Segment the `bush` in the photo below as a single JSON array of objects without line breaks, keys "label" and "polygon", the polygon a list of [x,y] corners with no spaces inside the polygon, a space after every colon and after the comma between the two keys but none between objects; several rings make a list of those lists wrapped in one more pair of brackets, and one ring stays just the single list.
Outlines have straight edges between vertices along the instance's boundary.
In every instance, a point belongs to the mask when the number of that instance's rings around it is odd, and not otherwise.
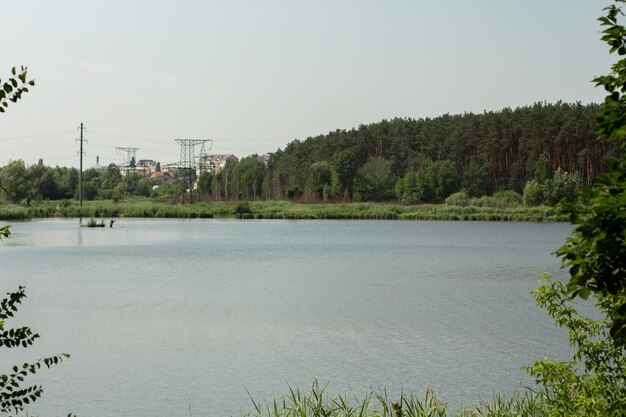
[{"label": "bush", "polygon": [[294,186],[291,186],[287,189],[285,194],[288,199],[292,200],[296,199],[300,197],[302,193],[302,191],[298,186],[292,185]]},{"label": "bush", "polygon": [[492,196],[497,203],[499,207],[516,207],[521,205],[523,201],[522,195],[514,191],[508,190],[500,191],[493,194]]},{"label": "bush", "polygon": [[526,206],[547,205],[555,205],[564,199],[570,202],[575,200],[581,184],[580,178],[576,175],[564,171],[559,168],[554,172],[553,177],[540,184],[535,178],[527,182],[524,188],[524,192],[523,201]]},{"label": "bush", "polygon": [[537,206],[542,204],[544,200],[543,188],[534,178],[526,183],[523,193],[523,202],[525,206]]},{"label": "bush", "polygon": [[554,205],[563,199],[572,202],[576,199],[581,182],[578,176],[564,171],[559,168],[555,172],[553,178],[547,181],[544,185],[544,203],[548,205]]},{"label": "bush", "polygon": [[240,201],[242,202],[238,202],[233,206],[232,213],[236,215],[240,215],[246,213],[251,213],[252,211],[249,202],[245,201]]},{"label": "bush", "polygon": [[547,359],[536,361],[527,370],[544,389],[546,405],[551,416],[626,416],[626,357],[623,349],[615,345],[609,334],[611,321],[606,317],[611,317],[615,311],[626,306],[623,294],[616,296],[601,293],[597,297],[596,309],[607,316],[603,319],[597,319],[581,316],[575,309],[564,285],[558,281],[551,282],[546,274],[543,279],[546,283],[533,293],[538,304],[545,309],[560,327],[564,327],[568,330],[570,342],[576,349],[571,361],[561,362],[554,362]]},{"label": "bush", "polygon": [[464,191],[461,191],[454,193],[447,197],[444,202],[446,205],[453,206],[465,207],[469,205],[469,195]]}]

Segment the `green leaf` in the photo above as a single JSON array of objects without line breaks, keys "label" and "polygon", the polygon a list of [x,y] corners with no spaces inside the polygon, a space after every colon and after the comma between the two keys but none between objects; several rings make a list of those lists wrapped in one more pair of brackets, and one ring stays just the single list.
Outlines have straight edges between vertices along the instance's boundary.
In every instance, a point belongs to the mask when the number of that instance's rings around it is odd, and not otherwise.
[{"label": "green leaf", "polygon": [[580,290],[578,294],[582,299],[587,300],[590,294],[591,294],[591,290],[588,288],[584,288]]}]

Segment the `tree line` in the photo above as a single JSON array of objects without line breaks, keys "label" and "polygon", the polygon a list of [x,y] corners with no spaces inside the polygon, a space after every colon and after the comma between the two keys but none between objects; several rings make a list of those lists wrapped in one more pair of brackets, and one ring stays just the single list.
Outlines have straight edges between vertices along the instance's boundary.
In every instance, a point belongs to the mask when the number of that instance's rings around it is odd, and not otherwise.
[{"label": "tree line", "polygon": [[[534,105],[479,114],[469,113],[420,119],[398,118],[362,126],[349,130],[338,130],[302,141],[296,140],[272,155],[270,168],[271,196],[294,192],[311,195],[321,185],[311,179],[317,175],[318,166],[314,164],[324,161],[333,166],[335,175],[335,196],[348,199],[357,198],[387,197],[389,192],[379,192],[374,196],[369,194],[368,181],[382,174],[388,175],[393,186],[400,179],[436,164],[435,170],[448,174],[472,195],[490,194],[500,189],[506,189],[522,193],[526,183],[533,178],[541,155],[546,153],[551,168],[577,175],[585,185],[589,185],[594,177],[606,168],[606,156],[613,152],[612,145],[596,140],[596,116],[600,106],[558,102],[554,104],[538,103]],[[380,157],[390,165],[384,169],[380,161],[368,164]],[[457,189],[458,185],[448,183],[447,188]],[[434,195],[430,199],[441,199],[442,195]]]},{"label": "tree line", "polygon": [[[132,173],[122,178],[117,166],[111,164],[104,173],[89,168],[83,175],[83,195],[85,199],[120,199],[127,195],[139,195],[159,197],[179,196],[192,189],[198,198],[216,200],[292,199],[298,201],[381,201],[398,200],[411,203],[440,202],[459,191],[470,197],[478,197],[505,190],[517,193],[529,204],[553,204],[563,197],[573,197],[580,186],[588,186],[598,174],[607,168],[607,158],[617,150],[613,144],[596,140],[596,117],[600,105],[558,102],[553,104],[539,103],[514,109],[507,108],[480,114],[469,113],[417,119],[397,118],[290,142],[286,147],[270,154],[266,162],[254,155],[229,163],[218,173],[203,172],[198,178],[192,173],[179,174],[179,179],[173,185]],[[0,170],[0,185],[12,187],[4,194],[12,201],[73,198],[77,195],[78,173],[74,168],[46,167],[43,162],[27,167],[20,161],[13,161]]]},{"label": "tree line", "polygon": [[206,173],[201,176],[201,194],[217,200],[240,199],[293,199],[299,201],[386,201],[396,199],[412,203],[441,202],[459,191],[470,197],[479,197],[506,190],[519,194],[527,204],[554,204],[562,198],[573,200],[580,187],[590,185],[594,178],[607,168],[607,158],[616,153],[615,144],[598,141],[596,119],[600,106],[595,104],[557,102],[553,104],[538,103],[528,106],[479,114],[469,113],[420,119],[398,118],[360,126],[350,130],[337,130],[324,135],[293,141],[270,155],[266,166],[254,156],[242,159],[238,164],[228,164],[223,171],[215,175]]}]

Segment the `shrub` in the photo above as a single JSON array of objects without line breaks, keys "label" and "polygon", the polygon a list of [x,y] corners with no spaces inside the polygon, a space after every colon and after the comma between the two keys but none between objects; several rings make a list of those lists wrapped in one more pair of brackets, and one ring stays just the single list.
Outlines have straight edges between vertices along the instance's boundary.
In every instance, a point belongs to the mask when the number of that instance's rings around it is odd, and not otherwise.
[{"label": "shrub", "polygon": [[238,215],[246,213],[251,213],[252,211],[249,202],[245,201],[241,201],[234,204],[232,211],[233,213],[234,214]]},{"label": "shrub", "polygon": [[542,185],[538,183],[534,178],[526,183],[523,193],[523,202],[525,206],[533,206],[542,205],[544,198]]},{"label": "shrub", "polygon": [[492,196],[497,203],[499,207],[515,207],[521,205],[523,200],[522,195],[514,191],[508,190],[500,191],[493,194]]},{"label": "shrub", "polygon": [[469,203],[469,195],[464,191],[460,191],[455,193],[454,193],[449,196],[445,199],[445,204],[451,206],[455,206],[466,207]]},{"label": "shrub", "polygon": [[558,325],[568,330],[570,342],[576,349],[571,361],[555,362],[545,359],[536,361],[527,370],[544,389],[546,405],[550,416],[626,416],[626,357],[622,348],[615,345],[609,334],[610,320],[606,318],[612,316],[615,311],[626,306],[624,295],[598,294],[596,308],[606,316],[603,320],[581,316],[575,309],[564,285],[558,281],[550,281],[550,277],[545,275],[543,279],[546,283],[533,293],[538,304],[545,309]]}]

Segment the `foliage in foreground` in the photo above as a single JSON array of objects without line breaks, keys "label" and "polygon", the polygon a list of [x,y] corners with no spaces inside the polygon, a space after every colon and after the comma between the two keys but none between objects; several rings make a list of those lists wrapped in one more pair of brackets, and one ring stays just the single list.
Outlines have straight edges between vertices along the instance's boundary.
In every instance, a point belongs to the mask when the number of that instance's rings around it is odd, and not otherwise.
[{"label": "foliage in foreground", "polygon": [[[563,267],[567,268],[570,275],[569,283],[551,282],[548,276],[544,276],[544,284],[534,293],[537,303],[546,310],[558,325],[567,329],[571,345],[576,348],[571,361],[555,362],[545,359],[537,361],[526,369],[543,388],[549,416],[626,416],[626,209],[626,87],[626,57],[613,64],[610,75],[595,78],[595,82],[609,92],[598,116],[598,132],[600,137],[616,145],[620,151],[619,157],[612,160],[610,170],[597,176],[591,188],[581,193],[576,203],[565,206],[573,223],[578,225],[566,242],[556,253],[562,260]],[[622,56],[626,56],[626,28],[617,22],[622,13],[618,5],[626,0],[615,0],[615,4],[605,8],[606,16],[598,18],[604,28],[602,40],[610,44],[610,53],[617,52]],[[572,302],[577,296],[587,299],[592,293],[595,299],[595,311],[601,318],[584,317],[578,313]]]},{"label": "foliage in foreground", "polygon": [[619,157],[611,159],[611,167],[609,171],[598,176],[590,189],[581,194],[576,204],[568,206],[572,223],[579,225],[568,240],[556,253],[562,257],[564,267],[569,269],[570,279],[566,288],[571,295],[586,298],[593,292],[601,303],[607,299],[614,299],[621,307],[605,310],[607,317],[612,320],[610,333],[617,346],[626,347],[626,305],[621,298],[626,292],[626,115],[626,28],[618,22],[623,13],[618,5],[626,0],[615,0],[615,4],[605,8],[606,16],[598,18],[604,28],[602,40],[609,44],[611,53],[617,52],[622,58],[613,65],[610,74],[595,78],[596,85],[604,87],[608,94],[602,107],[598,119],[598,132],[601,138],[617,146],[620,152]]},{"label": "foliage in foreground", "polygon": [[27,67],[22,66],[19,71],[14,66],[11,71],[12,75],[3,84],[0,79],[0,113],[5,112],[7,107],[8,107],[9,101],[14,103],[21,99],[23,93],[27,93],[29,90],[29,86],[34,86],[35,84],[34,80],[28,78],[28,71]]},{"label": "foliage in foreground", "polygon": [[537,361],[526,369],[544,389],[546,405],[551,416],[626,416],[626,357],[621,347],[615,345],[609,333],[610,320],[605,317],[611,317],[615,310],[622,308],[626,299],[623,294],[616,295],[604,294],[597,297],[596,308],[605,318],[596,319],[580,315],[568,296],[566,287],[560,281],[550,281],[550,277],[545,275],[543,279],[546,283],[533,293],[539,306],[545,308],[558,325],[567,329],[570,343],[577,348],[570,362],[553,362],[547,359]]},{"label": "foliage in foreground", "polygon": [[[40,359],[33,363],[24,363],[20,366],[14,366],[9,373],[0,375],[0,413],[20,412],[27,405],[33,402],[43,394],[43,388],[39,385],[35,385],[24,387],[22,382],[31,374],[35,374],[44,366],[48,368],[60,362],[65,358],[70,358],[68,353]],[[8,297],[0,301],[0,347],[9,348],[21,347],[25,348],[32,345],[39,335],[32,332],[29,326],[4,330],[5,320],[13,317],[17,307],[26,296],[23,287],[19,287],[18,292],[8,293]]]},{"label": "foliage in foreground", "polygon": [[441,401],[431,390],[426,389],[422,396],[411,394],[402,393],[398,399],[391,398],[386,390],[372,391],[367,392],[362,398],[347,394],[330,396],[326,391],[327,385],[321,385],[314,379],[311,389],[305,392],[298,389],[289,388],[289,394],[283,397],[263,402],[252,399],[253,409],[244,416],[249,417],[409,417],[445,417],[449,416],[468,417],[535,417],[547,415],[541,394],[535,394],[529,391],[522,395],[506,399],[496,395],[491,402],[484,402],[476,407],[467,408],[457,411],[449,411],[446,403]]}]

